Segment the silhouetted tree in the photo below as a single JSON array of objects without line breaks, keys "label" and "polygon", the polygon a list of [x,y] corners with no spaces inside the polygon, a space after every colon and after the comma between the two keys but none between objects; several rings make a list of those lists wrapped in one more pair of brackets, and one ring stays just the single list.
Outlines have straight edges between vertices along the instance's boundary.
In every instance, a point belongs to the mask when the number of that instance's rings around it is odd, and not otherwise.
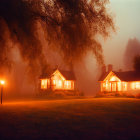
[{"label": "silhouetted tree", "polygon": [[135,71],[140,72],[140,55],[136,55],[138,56],[135,56],[134,61],[134,67]]},{"label": "silhouetted tree", "polygon": [[127,43],[124,55],[124,64],[127,69],[132,69],[133,67],[134,57],[139,54],[140,54],[140,41],[136,38],[132,38],[134,39],[130,38],[128,41],[128,43]]},{"label": "silhouetted tree", "polygon": [[[109,36],[111,30],[115,30],[113,21],[112,17],[108,12],[106,6],[110,0],[0,0],[0,53],[0,61],[4,61],[4,62],[0,62],[3,64],[11,60],[8,56],[5,62],[4,58],[10,51],[9,44],[7,43],[9,40],[15,44],[11,47],[17,47],[20,51],[21,56],[23,60],[27,62],[28,66],[34,71],[38,69],[42,69],[45,68],[41,66],[45,65],[46,67],[46,62],[44,58],[45,53],[43,51],[43,47],[49,46],[59,52],[66,62],[71,64],[75,60],[80,57],[88,51],[92,51],[95,56],[96,60],[101,64],[103,63],[102,46],[97,39],[97,34],[105,38]],[[42,26],[44,33],[44,38],[48,43],[43,46],[39,39],[38,28],[38,24]],[[16,42],[19,45],[15,45]]]}]

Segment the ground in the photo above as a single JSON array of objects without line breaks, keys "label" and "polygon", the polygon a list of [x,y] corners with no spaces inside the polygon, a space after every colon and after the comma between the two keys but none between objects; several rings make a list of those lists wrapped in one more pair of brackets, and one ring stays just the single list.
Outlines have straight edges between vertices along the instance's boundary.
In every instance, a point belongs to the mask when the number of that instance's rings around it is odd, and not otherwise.
[{"label": "ground", "polygon": [[5,139],[14,140],[33,140],[31,139],[40,140],[48,139],[53,140],[57,139],[63,140],[67,139],[76,140],[86,140],[95,139],[93,140],[99,139],[104,140],[102,139],[115,140],[125,140],[134,139],[132,140],[140,139],[140,100],[132,98],[89,98],[85,99],[74,99],[52,100],[44,100],[16,101],[17,102],[5,101],[0,107],[0,140],[7,140]]}]

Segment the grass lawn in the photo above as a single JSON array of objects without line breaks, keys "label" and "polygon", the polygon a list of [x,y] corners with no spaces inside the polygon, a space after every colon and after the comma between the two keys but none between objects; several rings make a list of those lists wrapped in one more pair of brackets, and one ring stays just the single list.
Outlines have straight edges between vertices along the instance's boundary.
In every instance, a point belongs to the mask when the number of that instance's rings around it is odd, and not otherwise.
[{"label": "grass lawn", "polygon": [[58,139],[63,140],[90,140],[90,139],[94,140],[99,139],[104,140],[102,139],[121,140],[140,140],[140,99],[124,98],[90,98],[88,99],[80,99],[58,100],[45,100],[41,101],[33,100],[35,101],[17,102],[19,101],[13,102],[4,102],[3,105],[0,105],[0,140],[7,140],[5,139],[14,140],[25,140],[29,139],[41,140],[45,139],[48,140],[53,140]]}]

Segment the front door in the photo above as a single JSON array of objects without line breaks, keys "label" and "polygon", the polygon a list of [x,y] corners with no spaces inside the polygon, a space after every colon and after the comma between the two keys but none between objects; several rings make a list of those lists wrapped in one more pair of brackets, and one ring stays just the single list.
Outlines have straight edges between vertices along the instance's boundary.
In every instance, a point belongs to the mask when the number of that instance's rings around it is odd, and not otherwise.
[{"label": "front door", "polygon": [[113,92],[117,91],[117,86],[116,82],[112,82],[111,85],[112,89],[111,87],[112,91]]}]

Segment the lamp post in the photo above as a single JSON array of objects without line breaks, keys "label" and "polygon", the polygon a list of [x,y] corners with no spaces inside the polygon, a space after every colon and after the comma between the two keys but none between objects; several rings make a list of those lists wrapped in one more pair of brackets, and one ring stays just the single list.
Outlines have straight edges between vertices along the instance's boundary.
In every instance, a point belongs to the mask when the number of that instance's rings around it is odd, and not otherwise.
[{"label": "lamp post", "polygon": [[3,86],[5,83],[5,81],[3,80],[0,81],[1,87],[1,105],[2,103],[3,91]]}]

